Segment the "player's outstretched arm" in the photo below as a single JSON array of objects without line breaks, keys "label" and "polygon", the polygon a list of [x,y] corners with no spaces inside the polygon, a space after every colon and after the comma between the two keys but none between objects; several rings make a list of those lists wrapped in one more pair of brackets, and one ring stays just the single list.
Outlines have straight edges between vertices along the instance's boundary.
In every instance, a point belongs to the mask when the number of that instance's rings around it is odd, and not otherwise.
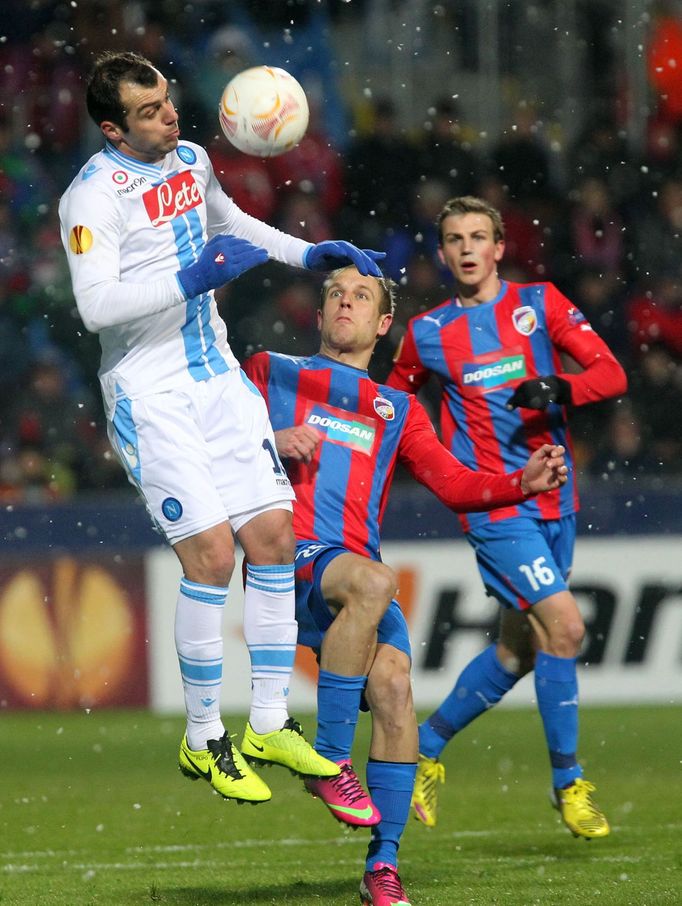
[{"label": "player's outstretched arm", "polygon": [[320,433],[308,425],[301,425],[279,430],[274,432],[277,451],[281,459],[292,459],[296,461],[307,463],[311,462],[313,455],[321,440]]},{"label": "player's outstretched arm", "polygon": [[545,444],[531,454],[521,476],[521,487],[523,492],[528,495],[556,489],[567,481],[568,470],[564,458],[565,448],[560,445]]},{"label": "player's outstretched arm", "polygon": [[176,277],[186,299],[192,299],[212,289],[216,289],[254,267],[268,261],[268,252],[245,239],[229,235],[219,234],[208,241],[196,262],[178,271]]},{"label": "player's outstretched arm", "polygon": [[362,276],[371,275],[378,278],[384,277],[376,263],[386,257],[385,253],[367,249],[363,250],[346,241],[341,240],[333,241],[329,240],[317,243],[308,247],[303,256],[304,267],[314,270],[329,271],[342,267],[354,265]]}]

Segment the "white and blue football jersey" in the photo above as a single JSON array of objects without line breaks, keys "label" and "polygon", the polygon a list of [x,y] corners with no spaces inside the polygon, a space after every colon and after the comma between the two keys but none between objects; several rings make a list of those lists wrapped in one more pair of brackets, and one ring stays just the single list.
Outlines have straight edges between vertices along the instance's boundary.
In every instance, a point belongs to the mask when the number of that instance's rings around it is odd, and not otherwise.
[{"label": "white and blue football jersey", "polygon": [[204,148],[190,142],[182,142],[159,163],[145,163],[125,155],[109,143],[86,163],[63,195],[59,208],[63,244],[67,254],[78,311],[87,329],[99,334],[102,351],[100,375],[107,414],[111,417],[117,395],[131,399],[204,380],[239,366],[227,342],[226,326],[219,315],[212,290],[186,301],[176,278],[177,272],[197,260],[207,240],[218,234],[236,235],[267,249],[270,257],[300,268],[308,243],[286,234],[244,213],[221,189]]}]

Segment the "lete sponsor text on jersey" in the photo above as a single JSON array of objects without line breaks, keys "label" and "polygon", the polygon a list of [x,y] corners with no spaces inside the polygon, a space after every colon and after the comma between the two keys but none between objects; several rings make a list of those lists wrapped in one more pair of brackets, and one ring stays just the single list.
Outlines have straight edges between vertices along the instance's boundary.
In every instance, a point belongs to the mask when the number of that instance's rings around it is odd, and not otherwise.
[{"label": "lete sponsor text on jersey", "polygon": [[166,223],[196,207],[203,202],[198,186],[191,172],[183,171],[178,173],[144,193],[143,200],[153,227],[161,226]]}]

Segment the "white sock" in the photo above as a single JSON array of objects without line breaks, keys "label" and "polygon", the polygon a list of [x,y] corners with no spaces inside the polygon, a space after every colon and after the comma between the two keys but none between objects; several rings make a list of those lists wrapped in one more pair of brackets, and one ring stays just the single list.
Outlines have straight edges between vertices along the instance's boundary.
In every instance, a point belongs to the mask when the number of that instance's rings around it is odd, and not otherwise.
[{"label": "white sock", "polygon": [[194,750],[206,749],[207,740],[220,738],[225,733],[220,714],[220,695],[222,680],[223,646],[222,631],[223,610],[228,592],[227,588],[194,583],[182,577],[177,601],[175,620],[175,641],[183,684],[187,722],[187,738],[189,747]]},{"label": "white sock", "polygon": [[288,717],[287,699],[296,650],[297,624],[295,618],[294,563],[285,565],[247,566],[244,608],[244,634],[251,660],[252,696],[249,720],[255,732],[266,733],[281,729]]}]

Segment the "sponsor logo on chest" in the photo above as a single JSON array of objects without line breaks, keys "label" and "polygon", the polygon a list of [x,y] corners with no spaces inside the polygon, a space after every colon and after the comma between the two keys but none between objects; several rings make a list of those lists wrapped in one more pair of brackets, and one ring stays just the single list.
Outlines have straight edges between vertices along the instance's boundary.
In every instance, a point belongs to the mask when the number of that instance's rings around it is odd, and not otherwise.
[{"label": "sponsor logo on chest", "polygon": [[318,404],[311,406],[306,417],[307,424],[322,432],[325,436],[325,440],[348,447],[352,449],[369,455],[373,447],[376,431],[371,419],[354,413]]},{"label": "sponsor logo on chest", "polygon": [[182,171],[144,193],[143,198],[144,204],[153,227],[161,226],[184,214],[201,204],[203,199],[191,171]]},{"label": "sponsor logo on chest", "polygon": [[477,388],[484,390],[496,388],[512,381],[526,376],[526,364],[524,355],[507,356],[485,364],[475,363],[464,364],[462,370],[462,382],[464,387]]}]

